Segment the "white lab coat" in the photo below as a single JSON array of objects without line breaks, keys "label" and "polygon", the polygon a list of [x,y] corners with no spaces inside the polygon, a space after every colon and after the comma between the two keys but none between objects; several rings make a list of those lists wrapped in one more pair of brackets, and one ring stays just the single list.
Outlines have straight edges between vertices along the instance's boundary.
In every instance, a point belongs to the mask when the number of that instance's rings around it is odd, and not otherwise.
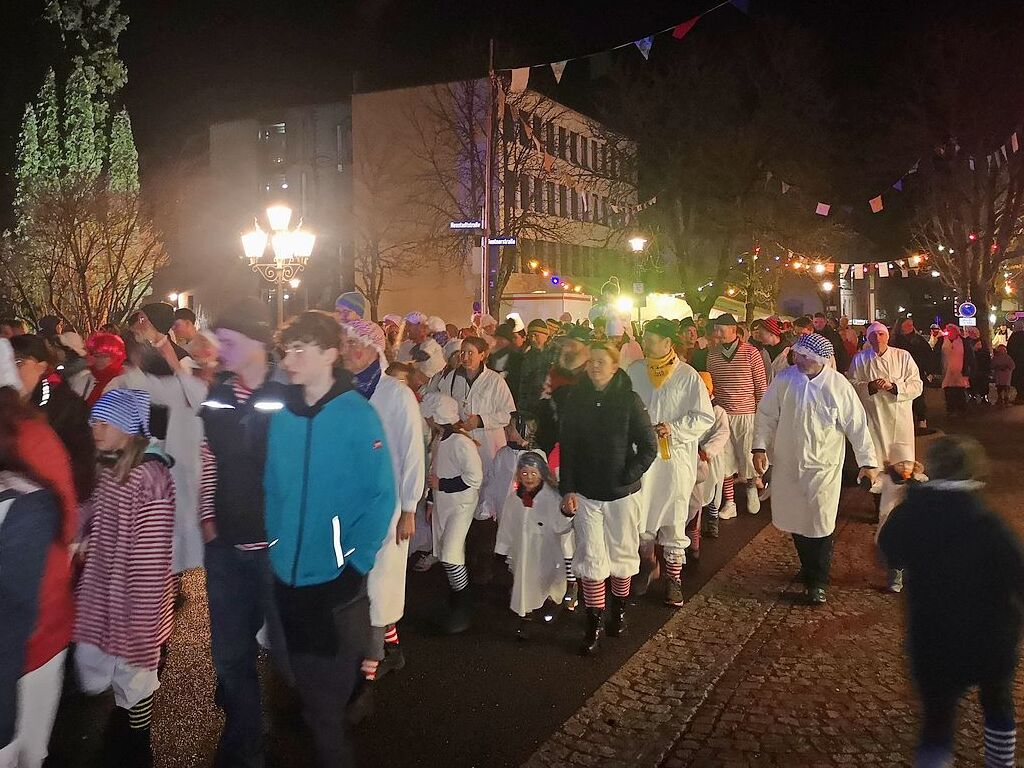
[{"label": "white lab coat", "polygon": [[459,412],[461,420],[472,414],[480,415],[484,427],[471,430],[471,435],[479,444],[479,452],[483,468],[487,469],[500,448],[507,444],[504,432],[516,407],[511,393],[505,381],[499,373],[484,367],[470,386],[464,376],[460,375],[460,368],[448,373],[431,386],[427,391],[437,391],[454,398],[459,405]]},{"label": "white lab coat", "polygon": [[878,466],[863,407],[851,383],[833,368],[825,367],[815,378],[809,378],[793,365],[779,374],[773,381],[759,405],[755,419],[753,449],[767,449],[773,461],[772,492],[772,513],[774,525],[780,530],[815,538],[827,536],[834,531],[839,505],[846,438],[852,444],[859,466]]},{"label": "white lab coat", "polygon": [[397,545],[395,537],[396,527],[402,510],[415,511],[425,491],[425,454],[423,438],[424,423],[415,397],[410,389],[396,379],[382,374],[370,400],[383,425],[391,457],[396,485],[396,506],[388,532],[377,554],[374,565],[368,576],[367,587],[370,600],[371,624],[376,627],[383,627],[398,621],[404,613],[406,568],[409,546],[408,540]]},{"label": "white lab coat", "polygon": [[715,422],[702,436],[697,446],[708,455],[708,462],[698,461],[697,481],[690,499],[690,518],[694,517],[695,511],[711,503],[715,496],[717,486],[725,477],[725,454],[730,441],[729,417],[725,410],[716,404],[713,408]]},{"label": "white lab coat", "polygon": [[513,576],[513,584],[510,606],[511,610],[521,617],[541,607],[547,599],[560,603],[566,592],[566,577],[562,539],[571,533],[572,521],[560,513],[561,498],[557,491],[545,485],[534,498],[532,507],[525,507],[516,493],[511,493],[504,502],[498,529],[496,550],[507,556]]},{"label": "white lab coat", "polygon": [[[866,412],[869,430],[875,449],[876,458],[880,461],[888,461],[893,447],[899,442],[913,450],[914,442],[914,421],[911,403],[924,391],[918,368],[909,352],[890,346],[881,357],[871,348],[858,352],[851,362],[847,375],[854,386]],[[873,395],[869,394],[869,383],[877,379],[885,379],[893,382],[897,391],[895,395],[886,391],[878,391]]]},{"label": "white lab coat", "polygon": [[445,564],[465,565],[465,542],[478,501],[479,490],[483,479],[483,469],[477,448],[471,439],[459,433],[455,433],[438,443],[434,455],[433,473],[439,478],[453,478],[459,476],[469,488],[455,493],[435,491],[432,523],[433,555]]},{"label": "white lab coat", "polygon": [[648,375],[646,361],[636,361],[628,369],[633,388],[648,409],[652,424],[665,423],[670,429],[670,459],[656,458],[643,477],[639,497],[641,507],[642,533],[655,534],[664,527],[675,527],[677,538],[683,536],[688,515],[689,500],[695,484],[698,460],[698,440],[716,423],[707,388],[692,367],[680,360],[660,388],[655,389]]},{"label": "white lab coat", "polygon": [[150,395],[151,403],[168,408],[167,438],[159,442],[160,446],[175,461],[170,471],[175,485],[175,521],[172,554],[172,573],[178,573],[203,565],[204,548],[198,516],[199,482],[201,469],[200,446],[204,437],[203,423],[197,413],[208,392],[207,383],[185,371],[171,376],[157,376],[132,368],[116,380],[119,387],[143,390]]},{"label": "white lab coat", "polygon": [[446,361],[442,347],[432,337],[428,337],[419,344],[420,351],[428,355],[429,359],[422,361],[415,361],[412,355],[413,349],[417,346],[410,340],[403,341],[398,350],[397,357],[399,362],[411,364],[428,379],[440,372],[445,367]]},{"label": "white lab coat", "polygon": [[546,453],[539,448],[529,449],[515,448],[511,445],[504,445],[496,454],[492,462],[485,470],[477,514],[478,520],[494,519],[500,523],[502,510],[508,496],[515,491],[517,465],[520,456],[529,451],[537,454],[546,460]]}]

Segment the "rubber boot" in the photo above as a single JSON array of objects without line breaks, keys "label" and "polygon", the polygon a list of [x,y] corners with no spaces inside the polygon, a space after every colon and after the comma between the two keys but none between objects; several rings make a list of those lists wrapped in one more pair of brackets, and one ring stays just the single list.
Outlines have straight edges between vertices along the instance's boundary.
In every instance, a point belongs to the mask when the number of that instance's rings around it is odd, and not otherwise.
[{"label": "rubber boot", "polygon": [[601,635],[603,634],[605,609],[591,608],[587,608],[586,613],[586,632],[582,643],[579,650],[580,654],[585,656],[595,654],[599,648]]},{"label": "rubber boot", "polygon": [[613,637],[618,637],[626,632],[627,627],[625,618],[626,604],[624,599],[611,595],[608,599],[608,617],[606,629],[608,636]]},{"label": "rubber boot", "polygon": [[468,588],[457,591],[450,591],[448,613],[439,624],[443,634],[458,634],[464,632],[470,627],[471,621]]}]

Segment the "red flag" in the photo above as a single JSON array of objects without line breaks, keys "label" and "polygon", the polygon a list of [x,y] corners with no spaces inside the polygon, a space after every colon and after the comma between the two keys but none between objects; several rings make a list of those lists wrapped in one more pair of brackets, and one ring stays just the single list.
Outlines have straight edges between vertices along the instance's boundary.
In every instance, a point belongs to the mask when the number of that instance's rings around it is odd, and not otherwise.
[{"label": "red flag", "polygon": [[682,40],[692,29],[700,18],[700,16],[696,16],[677,25],[674,29],[672,35],[676,40]]}]

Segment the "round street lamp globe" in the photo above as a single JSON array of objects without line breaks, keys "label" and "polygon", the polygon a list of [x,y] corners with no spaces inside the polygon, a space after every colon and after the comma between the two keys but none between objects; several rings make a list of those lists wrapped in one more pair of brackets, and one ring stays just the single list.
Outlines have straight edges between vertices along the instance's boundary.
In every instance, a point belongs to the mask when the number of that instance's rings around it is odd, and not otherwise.
[{"label": "round street lamp globe", "polygon": [[647,242],[646,238],[640,236],[636,236],[629,239],[629,244],[631,249],[635,254],[643,251]]},{"label": "round street lamp globe", "polygon": [[834,288],[834,284],[830,281],[824,281],[821,285],[822,290],[827,293],[832,291]]}]

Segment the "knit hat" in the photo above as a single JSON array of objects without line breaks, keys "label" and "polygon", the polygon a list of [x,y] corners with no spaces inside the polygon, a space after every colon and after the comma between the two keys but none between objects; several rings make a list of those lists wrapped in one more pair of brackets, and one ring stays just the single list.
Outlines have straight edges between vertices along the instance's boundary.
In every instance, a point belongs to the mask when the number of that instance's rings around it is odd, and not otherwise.
[{"label": "knit hat", "polygon": [[437,333],[446,332],[446,324],[442,318],[435,316],[427,317],[426,323],[428,332],[433,333]]},{"label": "knit hat", "polygon": [[774,335],[780,337],[783,335],[783,330],[779,318],[772,316],[764,318],[760,321],[765,329],[765,330]]},{"label": "knit hat", "polygon": [[527,325],[527,333],[537,333],[548,337],[551,333],[548,323],[542,319],[534,319]]},{"label": "knit hat", "polygon": [[383,354],[386,344],[386,336],[382,328],[373,322],[361,319],[346,321],[340,324],[344,335],[357,341],[366,346],[375,350],[379,354]]},{"label": "knit hat", "polygon": [[126,349],[123,339],[116,334],[97,332],[89,336],[86,343],[87,353],[94,356],[109,356],[113,366],[120,367],[126,358]]},{"label": "knit hat", "polygon": [[537,470],[541,476],[542,480],[546,482],[550,476],[550,470],[544,456],[538,452],[530,450],[523,453],[519,456],[517,463],[517,472],[524,468],[529,467]]},{"label": "knit hat", "polygon": [[591,331],[586,327],[579,325],[572,325],[566,334],[567,338],[584,343],[589,343],[592,339]]},{"label": "knit hat", "polygon": [[335,304],[335,311],[346,309],[355,313],[362,319],[365,314],[365,306],[366,300],[363,295],[356,291],[352,291],[341,294],[337,298]]},{"label": "knit hat", "polygon": [[546,324],[551,335],[557,335],[563,330],[562,325],[559,321],[552,319],[546,320]]},{"label": "knit hat", "polygon": [[876,333],[880,331],[885,333],[888,335],[889,332],[887,327],[881,322],[875,321],[870,324],[867,328],[865,332],[865,338],[870,337],[871,333]]},{"label": "knit hat", "polygon": [[792,349],[795,354],[801,354],[817,361],[823,364],[827,364],[829,359],[835,356],[834,349],[832,343],[822,335],[815,333],[800,336],[793,345]]},{"label": "knit hat", "polygon": [[81,357],[86,357],[86,351],[84,343],[81,335],[76,332],[70,331],[59,334],[58,339],[61,344],[66,348],[71,350]]},{"label": "knit hat", "polygon": [[171,304],[164,302],[156,302],[150,304],[144,305],[141,309],[155,329],[163,334],[169,333],[175,319],[174,313],[175,309]]},{"label": "knit hat", "polygon": [[421,312],[415,311],[405,315],[405,323],[412,324],[418,325],[426,322],[428,318]]},{"label": "knit hat", "polygon": [[386,324],[389,323],[394,325],[397,327],[401,327],[402,323],[404,322],[404,318],[400,315],[396,314],[388,314],[383,317],[382,324]]},{"label": "knit hat", "polygon": [[698,375],[708,390],[709,396],[713,398],[714,394],[713,380],[711,374],[706,371],[699,371]]},{"label": "knit hat", "polygon": [[730,313],[723,313],[712,320],[712,324],[716,326],[736,326],[738,323],[734,316]]},{"label": "knit hat", "polygon": [[8,339],[4,338],[0,338],[0,388],[7,387],[13,388],[15,391],[20,392],[22,384],[15,360],[13,350]]},{"label": "knit hat", "polygon": [[98,422],[104,422],[113,425],[126,434],[133,436],[139,435],[150,437],[149,423],[150,415],[150,395],[145,391],[133,389],[115,389],[102,394],[93,406],[89,420],[90,426]]},{"label": "knit hat", "polygon": [[678,333],[678,324],[672,321],[664,318],[655,318],[644,325],[644,333],[650,333],[672,340],[677,339]]},{"label": "knit hat", "polygon": [[54,315],[47,315],[40,318],[38,324],[38,334],[45,337],[55,336],[57,327],[61,324],[62,319]]},{"label": "knit hat", "polygon": [[267,319],[264,303],[253,297],[241,300],[233,305],[220,316],[215,324],[214,329],[230,330],[264,344],[269,344],[273,336],[273,330]]}]

